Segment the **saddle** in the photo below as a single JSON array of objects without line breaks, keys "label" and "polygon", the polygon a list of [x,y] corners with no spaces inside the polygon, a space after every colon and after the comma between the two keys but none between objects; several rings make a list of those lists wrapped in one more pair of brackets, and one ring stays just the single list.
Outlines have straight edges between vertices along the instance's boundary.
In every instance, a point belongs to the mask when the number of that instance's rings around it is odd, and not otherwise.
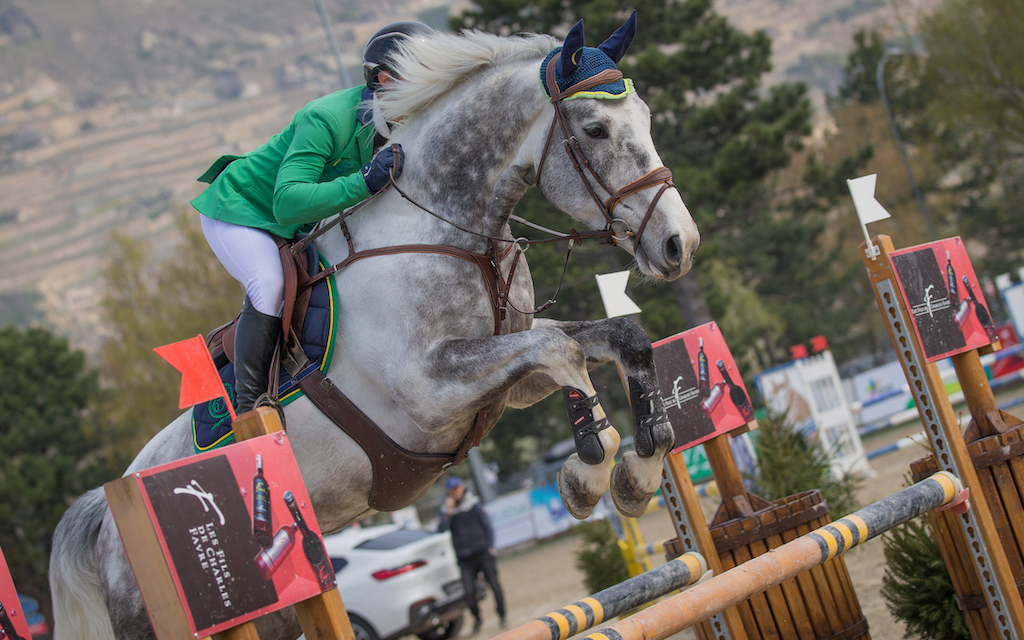
[{"label": "saddle", "polygon": [[[293,250],[293,243],[275,236],[284,271],[284,309],[282,317],[283,341],[271,367],[268,395],[276,399],[281,370],[285,371],[298,385],[299,389],[337,426],[354,440],[363,450],[371,461],[373,479],[368,505],[377,511],[393,511],[406,506],[422,496],[431,485],[447,468],[464,460],[472,447],[479,444],[485,422],[485,411],[479,412],[476,422],[457,451],[451,454],[415,453],[397,444],[367,416],[324,375],[318,362],[307,355],[298,338],[302,335],[312,290],[311,284],[324,279],[316,250],[311,244],[303,250]],[[234,358],[234,340],[238,317],[207,335],[207,345],[218,368]]]}]

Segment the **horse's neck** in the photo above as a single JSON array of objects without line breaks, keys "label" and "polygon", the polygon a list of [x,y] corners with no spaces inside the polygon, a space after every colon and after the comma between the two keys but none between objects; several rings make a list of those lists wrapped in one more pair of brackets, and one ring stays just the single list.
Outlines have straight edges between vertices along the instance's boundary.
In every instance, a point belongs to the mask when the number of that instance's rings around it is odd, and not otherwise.
[{"label": "horse's neck", "polygon": [[538,128],[546,130],[545,110],[546,102],[536,76],[536,64],[530,63],[494,70],[453,93],[400,130],[396,139],[407,147],[407,167],[402,181],[430,207],[452,221],[482,233],[495,236],[501,233],[515,205],[533,182]]}]

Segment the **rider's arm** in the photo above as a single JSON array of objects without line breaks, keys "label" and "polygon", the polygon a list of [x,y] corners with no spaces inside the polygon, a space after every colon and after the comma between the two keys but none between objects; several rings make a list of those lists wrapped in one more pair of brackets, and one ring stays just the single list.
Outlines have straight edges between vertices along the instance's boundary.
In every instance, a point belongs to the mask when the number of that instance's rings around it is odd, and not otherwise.
[{"label": "rider's arm", "polygon": [[283,159],[277,176],[273,205],[274,216],[280,224],[291,225],[311,223],[333,214],[370,196],[365,181],[358,170],[326,182],[319,181],[340,141],[350,141],[356,134],[356,121],[344,124],[332,113],[324,109],[313,109],[306,114],[296,123],[292,141]]}]

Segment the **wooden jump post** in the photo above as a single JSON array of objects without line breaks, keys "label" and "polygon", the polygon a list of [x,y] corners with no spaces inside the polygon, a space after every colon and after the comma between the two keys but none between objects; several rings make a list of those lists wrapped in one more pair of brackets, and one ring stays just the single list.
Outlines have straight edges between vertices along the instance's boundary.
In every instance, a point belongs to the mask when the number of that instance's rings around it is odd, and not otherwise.
[{"label": "wooden jump post", "polygon": [[925,512],[951,503],[962,494],[962,486],[955,476],[947,472],[940,472],[929,478],[854,513],[785,544],[635,614],[611,626],[585,636],[590,640],[661,640],[690,627],[829,560]]},{"label": "wooden jump post", "polygon": [[[892,254],[896,251],[890,236],[879,235],[861,245],[862,256],[880,308],[911,389],[934,455],[911,464],[915,479],[940,469],[954,472],[971,492],[971,509],[964,514],[932,513],[928,516],[934,530],[973,639],[1024,637],[1024,605],[1019,594],[1024,575],[1020,545],[1024,542],[1024,519],[1021,515],[1023,491],[1014,478],[1024,475],[1024,449],[1021,422],[998,409],[979,357],[998,348],[998,342],[956,352],[950,356],[973,420],[963,435],[938,370],[922,349],[920,334],[900,289]],[[973,291],[964,292],[962,284],[959,297],[964,301]],[[941,242],[952,242],[961,251],[959,238]],[[917,247],[900,251],[902,258]]]},{"label": "wooden jump post", "polygon": [[492,640],[564,640],[605,621],[623,614],[673,591],[695,584],[707,570],[707,564],[702,555],[695,553],[687,553],[660,566],[633,577],[588,597],[498,635]]}]

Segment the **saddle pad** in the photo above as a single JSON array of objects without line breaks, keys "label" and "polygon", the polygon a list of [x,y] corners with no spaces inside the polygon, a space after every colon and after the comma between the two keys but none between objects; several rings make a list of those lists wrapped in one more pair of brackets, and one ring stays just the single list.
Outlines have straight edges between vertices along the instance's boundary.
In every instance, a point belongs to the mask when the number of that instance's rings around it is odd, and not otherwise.
[{"label": "saddle pad", "polygon": [[[326,373],[333,355],[334,339],[338,317],[337,294],[333,275],[314,284],[300,339],[301,346],[313,364],[299,374],[299,379],[293,379],[285,370],[281,369],[278,396],[283,406],[304,395],[297,382],[315,369]],[[194,406],[192,414],[192,428],[194,449],[197,453],[209,450],[235,442],[230,415],[225,407],[223,397]],[[230,361],[218,370],[232,403],[236,406],[234,364]],[[320,257],[320,267],[324,270],[328,265]]]}]

